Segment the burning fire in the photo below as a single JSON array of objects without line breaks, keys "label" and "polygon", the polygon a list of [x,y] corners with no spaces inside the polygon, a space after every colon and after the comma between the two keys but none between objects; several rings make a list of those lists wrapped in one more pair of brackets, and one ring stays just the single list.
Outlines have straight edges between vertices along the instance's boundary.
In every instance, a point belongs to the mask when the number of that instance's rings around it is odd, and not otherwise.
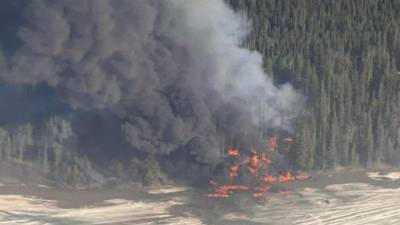
[{"label": "burning fire", "polygon": [[[253,197],[256,199],[261,199],[265,198],[267,192],[271,190],[274,184],[291,182],[292,181],[309,179],[305,174],[295,174],[289,171],[286,171],[276,175],[270,174],[270,168],[273,161],[268,153],[274,152],[278,150],[278,137],[274,135],[267,142],[267,149],[263,151],[259,152],[253,148],[247,153],[242,153],[236,148],[229,148],[226,154],[230,159],[231,162],[228,171],[229,184],[218,184],[214,181],[210,181],[210,190],[208,197],[217,199],[228,198],[233,194],[237,192],[251,192]],[[244,174],[248,174],[253,181],[251,184],[243,184],[243,182],[237,182],[240,175]],[[282,150],[286,153],[289,145],[293,140],[290,138],[285,138],[283,141],[287,146]],[[278,195],[286,195],[290,192],[286,190],[279,190]]]},{"label": "burning fire", "polygon": [[240,156],[239,151],[240,150],[233,148],[229,148],[231,149],[228,149],[227,155],[231,157],[238,157]]},{"label": "burning fire", "polygon": [[304,180],[309,178],[307,176],[303,174],[294,175],[290,172],[288,170],[285,174],[277,176],[266,175],[266,176],[262,178],[263,181],[269,183],[273,184],[274,183],[283,183],[296,180]]},{"label": "burning fire", "polygon": [[233,164],[230,168],[229,177],[231,179],[235,179],[233,178],[237,177],[239,169],[239,165],[234,164],[234,166]]}]

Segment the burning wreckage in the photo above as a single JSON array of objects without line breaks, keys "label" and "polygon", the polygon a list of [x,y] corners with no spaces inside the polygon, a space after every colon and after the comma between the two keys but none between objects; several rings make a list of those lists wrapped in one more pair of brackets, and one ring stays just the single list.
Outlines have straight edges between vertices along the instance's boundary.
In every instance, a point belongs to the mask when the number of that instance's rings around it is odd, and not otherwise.
[{"label": "burning wreckage", "polygon": [[228,148],[225,154],[225,159],[222,165],[222,177],[221,175],[209,181],[209,190],[208,197],[214,199],[221,199],[228,198],[237,193],[249,193],[256,200],[265,200],[266,196],[269,191],[274,191],[283,195],[289,192],[278,187],[279,184],[308,179],[309,177],[302,173],[292,172],[285,164],[285,158],[287,158],[293,143],[293,138],[286,138],[278,139],[278,136],[274,135],[266,142],[264,149],[258,150],[254,148],[236,148],[232,147]]}]

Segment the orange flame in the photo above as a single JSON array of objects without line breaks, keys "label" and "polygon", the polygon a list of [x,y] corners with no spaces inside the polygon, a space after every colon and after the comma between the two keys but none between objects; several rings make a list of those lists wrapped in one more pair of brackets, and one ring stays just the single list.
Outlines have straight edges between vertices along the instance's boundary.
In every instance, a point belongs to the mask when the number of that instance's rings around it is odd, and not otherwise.
[{"label": "orange flame", "polygon": [[294,179],[293,178],[293,177],[290,172],[286,172],[284,175],[280,175],[278,178],[278,181],[281,183],[288,182]]},{"label": "orange flame", "polygon": [[231,157],[239,157],[240,155],[239,150],[234,148],[229,148],[231,149],[228,149],[227,155]]},{"label": "orange flame", "polygon": [[[269,186],[276,183],[284,183],[296,180],[303,180],[308,179],[308,176],[301,174],[292,174],[291,172],[287,171],[282,174],[275,176],[268,174],[269,167],[273,160],[264,152],[259,153],[254,149],[250,149],[249,157],[248,155],[245,160],[237,161],[233,162],[229,168],[229,177],[232,181],[237,177],[241,168],[245,168],[253,176],[264,185],[253,186],[251,185],[227,184],[219,185],[213,181],[209,182],[213,187],[207,196],[211,198],[221,199],[230,197],[234,193],[240,191],[244,192],[248,191],[252,192],[252,196],[257,199],[264,198],[267,192],[273,187]],[[278,140],[277,136],[272,136],[267,143],[270,150],[276,150],[278,146]],[[240,151],[236,148],[229,148],[227,152],[227,156],[236,158],[240,158]],[[290,192],[285,190],[281,190],[277,193],[280,195],[286,195]],[[290,138],[285,138],[282,143],[290,143],[294,140]]]},{"label": "orange flame", "polygon": [[254,167],[258,167],[259,165],[259,160],[257,155],[252,155],[249,160],[250,166]]},{"label": "orange flame", "polygon": [[230,167],[229,176],[230,179],[235,179],[233,178],[237,177],[239,169],[239,165],[233,164],[235,165],[233,165]]},{"label": "orange flame", "polygon": [[273,176],[267,175],[263,178],[262,177],[262,181],[269,183],[276,183],[277,182],[277,178]]},{"label": "orange flame", "polygon": [[220,185],[222,186],[218,186],[215,192],[208,194],[207,196],[211,198],[226,198],[230,196],[235,191],[246,191],[250,189],[248,186],[242,185]]}]

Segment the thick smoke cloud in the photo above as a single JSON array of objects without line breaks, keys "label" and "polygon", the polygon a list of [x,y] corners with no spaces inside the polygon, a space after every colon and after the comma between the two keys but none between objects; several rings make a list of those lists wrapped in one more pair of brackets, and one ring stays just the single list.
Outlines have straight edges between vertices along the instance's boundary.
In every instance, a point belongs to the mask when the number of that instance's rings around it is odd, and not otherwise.
[{"label": "thick smoke cloud", "polygon": [[296,114],[299,106],[299,98],[291,86],[275,87],[269,77],[265,75],[262,69],[262,58],[259,53],[250,51],[240,46],[247,33],[248,21],[242,16],[237,15],[221,0],[82,0],[78,2],[63,0],[35,0],[24,11],[24,23],[19,29],[18,36],[22,44],[12,56],[6,57],[0,54],[0,76],[3,81],[19,85],[38,85],[44,83],[55,89],[60,99],[76,110],[97,111],[106,111],[122,119],[121,130],[126,140],[135,150],[162,155],[166,155],[178,150],[186,149],[201,162],[215,162],[218,158],[218,138],[216,116],[227,104],[232,108],[248,114],[249,119],[255,124],[263,123],[273,126],[288,127],[287,118]]}]

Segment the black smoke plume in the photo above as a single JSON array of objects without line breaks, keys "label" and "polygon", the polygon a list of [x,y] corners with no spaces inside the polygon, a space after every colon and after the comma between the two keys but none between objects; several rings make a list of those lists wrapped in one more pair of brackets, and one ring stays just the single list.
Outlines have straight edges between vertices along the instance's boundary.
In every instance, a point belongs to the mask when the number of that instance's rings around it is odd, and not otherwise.
[{"label": "black smoke plume", "polygon": [[101,149],[111,155],[115,148],[124,148],[139,154],[151,154],[162,157],[183,152],[199,163],[213,165],[219,161],[221,150],[229,135],[243,136],[255,131],[242,127],[257,127],[261,126],[290,128],[289,118],[295,116],[300,106],[301,99],[289,85],[274,87],[272,80],[263,72],[261,55],[257,52],[252,52],[242,47],[243,38],[247,35],[249,22],[244,16],[236,14],[221,0],[82,0],[78,1],[56,0],[33,0],[24,7],[21,23],[17,30],[19,46],[10,54],[0,54],[0,76],[2,83],[27,88],[46,86],[58,102],[66,105],[69,117],[75,120],[73,128],[78,135],[81,144],[86,148]]}]

